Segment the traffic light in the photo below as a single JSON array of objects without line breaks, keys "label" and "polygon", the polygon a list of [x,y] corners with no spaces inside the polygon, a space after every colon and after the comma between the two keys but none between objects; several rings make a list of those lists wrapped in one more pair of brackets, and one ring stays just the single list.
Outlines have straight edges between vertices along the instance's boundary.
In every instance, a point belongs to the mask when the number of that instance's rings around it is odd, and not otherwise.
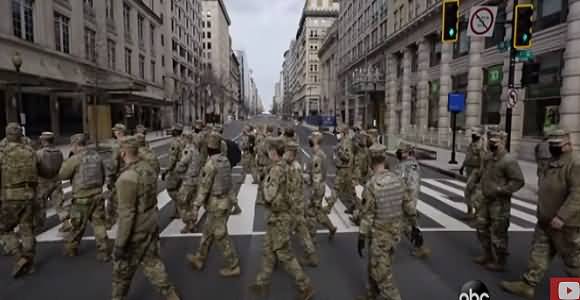
[{"label": "traffic light", "polygon": [[521,4],[516,6],[515,10],[514,29],[513,41],[513,45],[515,49],[527,49],[531,48],[532,42],[533,20],[534,8],[532,4]]},{"label": "traffic light", "polygon": [[442,7],[442,42],[455,42],[458,40],[459,30],[459,0],[444,0]]},{"label": "traffic light", "polygon": [[540,70],[540,65],[539,63],[535,63],[531,62],[533,63],[524,63],[522,73],[522,79],[521,83],[524,87],[529,85],[530,84],[535,84],[539,82]]}]

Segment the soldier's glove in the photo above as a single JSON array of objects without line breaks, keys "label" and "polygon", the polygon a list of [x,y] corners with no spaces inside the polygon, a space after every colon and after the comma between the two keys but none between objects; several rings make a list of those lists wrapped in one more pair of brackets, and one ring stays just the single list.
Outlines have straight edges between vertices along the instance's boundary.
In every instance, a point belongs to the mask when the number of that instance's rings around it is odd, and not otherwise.
[{"label": "soldier's glove", "polygon": [[127,253],[124,248],[118,247],[114,247],[113,252],[114,261],[115,260],[124,260],[126,257]]},{"label": "soldier's glove", "polygon": [[363,234],[359,233],[357,244],[358,253],[360,258],[364,257],[363,252],[363,251],[365,248],[366,240],[366,236]]},{"label": "soldier's glove", "polygon": [[421,232],[418,227],[414,226],[413,226],[411,234],[410,240],[413,245],[418,248],[422,246],[423,244],[423,237]]}]

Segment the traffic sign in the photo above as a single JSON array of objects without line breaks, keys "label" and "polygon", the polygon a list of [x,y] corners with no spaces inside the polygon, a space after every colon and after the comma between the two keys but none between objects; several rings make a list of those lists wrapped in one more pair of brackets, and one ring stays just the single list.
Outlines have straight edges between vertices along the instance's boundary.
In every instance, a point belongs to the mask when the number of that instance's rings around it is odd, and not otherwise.
[{"label": "traffic sign", "polygon": [[449,93],[448,96],[448,110],[449,112],[460,113],[464,111],[465,109],[465,94],[463,93]]},{"label": "traffic sign", "polygon": [[510,89],[508,92],[508,100],[507,104],[509,108],[513,108],[517,104],[518,98],[518,94],[516,90],[514,89]]},{"label": "traffic sign", "polygon": [[494,27],[497,14],[497,6],[476,6],[471,9],[470,14],[468,30],[468,35],[478,37],[489,37],[493,36]]},{"label": "traffic sign", "polygon": [[520,61],[533,61],[534,59],[534,55],[532,51],[530,50],[519,50],[516,55],[517,59]]}]

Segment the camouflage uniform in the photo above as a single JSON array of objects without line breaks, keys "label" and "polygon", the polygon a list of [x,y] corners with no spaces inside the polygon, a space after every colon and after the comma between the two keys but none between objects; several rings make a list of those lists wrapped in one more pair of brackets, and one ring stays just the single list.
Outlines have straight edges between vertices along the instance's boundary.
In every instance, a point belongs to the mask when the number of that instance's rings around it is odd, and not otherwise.
[{"label": "camouflage uniform", "polygon": [[159,160],[157,156],[153,151],[148,145],[146,141],[146,138],[144,134],[139,133],[134,136],[137,140],[139,147],[139,157],[150,165],[158,176],[161,172]]},{"label": "camouflage uniform", "polygon": [[176,171],[182,179],[182,183],[179,191],[178,202],[178,210],[185,225],[182,231],[182,233],[192,232],[197,221],[196,219],[193,219],[193,201],[198,189],[200,171],[202,166],[201,163],[201,156],[197,145],[191,142],[186,145],[181,156],[181,160],[177,164]]},{"label": "camouflage uniform", "polygon": [[273,131],[272,127],[268,126],[265,131],[265,136],[260,139],[260,143],[258,146],[256,162],[258,170],[259,175],[259,179],[258,194],[256,203],[262,205],[264,202],[264,187],[263,183],[268,173],[269,168],[272,163],[268,155],[268,149],[267,138],[271,135]]},{"label": "camouflage uniform", "polygon": [[486,268],[495,271],[502,271],[505,264],[505,260],[508,253],[508,231],[510,220],[511,196],[524,186],[524,179],[521,168],[518,163],[503,147],[503,141],[506,134],[502,132],[490,132],[488,135],[489,144],[498,146],[496,153],[490,152],[485,156],[482,166],[481,174],[477,181],[480,185],[481,191],[483,196],[482,203],[478,204],[476,225],[478,238],[484,250],[484,255],[476,258],[474,261],[479,264],[485,264]]},{"label": "camouflage uniform", "polygon": [[[164,264],[160,258],[159,226],[158,221],[157,196],[157,176],[149,164],[141,160],[128,163],[116,182],[119,204],[119,222],[114,251],[115,260],[113,264],[112,281],[112,300],[118,300],[127,299],[131,281],[138,267],[141,266],[145,275],[153,285],[155,285],[168,300],[179,300],[175,287],[169,281]],[[134,137],[128,137],[121,140],[121,148],[137,152],[138,144]]]},{"label": "camouflage uniform", "polygon": [[483,157],[485,153],[479,129],[473,127],[472,131],[472,135],[478,138],[477,140],[473,140],[469,145],[466,154],[465,159],[460,170],[466,169],[467,183],[464,193],[464,198],[466,202],[468,219],[469,218],[475,217],[475,204],[472,198],[476,188],[476,183],[475,181],[479,174]]},{"label": "camouflage uniform", "polygon": [[195,129],[194,127],[195,134],[194,138],[196,138],[195,144],[197,144],[201,157],[201,162],[203,166],[207,160],[208,156],[207,149],[207,143],[206,139],[208,134],[208,129],[201,120],[197,120],[196,122]]},{"label": "camouflage uniform", "polygon": [[[37,189],[38,180],[36,154],[31,147],[22,143],[22,129],[17,123],[9,123],[6,128],[6,142],[0,149],[0,156],[1,198],[2,204],[0,208],[0,238],[4,241],[7,252],[16,256],[16,262],[12,275],[16,277],[32,271],[35,253],[35,239],[33,229],[34,216],[33,207]],[[18,227],[18,235],[14,230]]]},{"label": "camouflage uniform", "polygon": [[[528,270],[524,273],[522,281],[510,282],[502,282],[502,286],[505,290],[530,299],[534,299],[534,290],[544,276],[554,256],[559,255],[564,264],[564,269],[569,277],[580,277],[580,159],[570,148],[551,159],[538,192],[538,208],[537,212],[538,222],[535,229],[528,262]],[[554,130],[548,140],[550,147],[562,148],[570,143],[569,134],[563,130]],[[560,229],[553,227],[552,221],[556,218],[564,223]]]},{"label": "camouflage uniform", "polygon": [[[241,163],[243,168],[242,175],[242,180],[245,180],[246,174],[251,174],[253,178],[254,182],[257,182],[258,176],[255,170],[255,138],[250,132],[249,127],[246,127],[240,138],[240,147],[242,151],[242,158]],[[251,140],[253,140],[254,145],[251,145]]]},{"label": "camouflage uniform", "polygon": [[[188,260],[192,263],[192,267],[197,270],[202,269],[208,256],[211,244],[215,241],[221,249],[227,265],[220,270],[220,275],[227,277],[240,275],[239,259],[231,238],[228,233],[227,222],[233,203],[231,198],[232,180],[230,163],[226,157],[221,153],[216,153],[211,155],[203,168],[199,186],[193,206],[193,217],[197,220],[197,211],[203,205],[207,212],[207,218],[200,244],[199,249],[196,255],[188,255]],[[209,135],[207,140],[208,148],[214,151],[220,148],[222,137],[218,133],[214,132]]]},{"label": "camouflage uniform", "polygon": [[395,169],[395,173],[400,176],[404,184],[405,193],[402,205],[403,205],[403,234],[409,239],[413,246],[412,255],[424,258],[430,255],[430,251],[423,243],[423,239],[422,234],[418,226],[418,218],[417,205],[419,198],[421,177],[419,164],[415,159],[408,157],[409,153],[411,152],[412,148],[409,144],[401,143],[398,149],[403,155],[406,153],[407,157],[400,161]]},{"label": "camouflage uniform", "polygon": [[[37,195],[38,199],[35,204],[37,205],[35,212],[35,222],[34,226],[37,233],[43,229],[45,223],[47,203],[49,199],[53,204],[61,222],[65,222],[68,218],[69,211],[65,204],[62,188],[62,182],[58,177],[58,171],[62,164],[64,158],[62,152],[49,142],[48,144],[41,149],[37,151],[37,161],[39,164],[39,182]],[[46,165],[57,171],[52,174],[41,174],[40,170],[42,165]],[[52,141],[54,134],[50,132],[43,132],[40,138],[46,141]]]},{"label": "camouflage uniform", "polygon": [[[108,172],[107,180],[106,184],[110,192],[110,197],[106,209],[107,229],[111,229],[115,223],[117,219],[117,205],[118,201],[117,196],[115,189],[114,183],[124,166],[122,159],[120,156],[119,145],[118,140],[114,140],[112,146],[111,145],[112,151],[111,160]],[[122,124],[117,124],[112,128],[113,132],[118,132],[122,133],[121,138],[125,135],[126,131],[126,127]]]},{"label": "camouflage uniform", "polygon": [[362,132],[358,134],[357,145],[358,143],[357,151],[354,157],[354,173],[353,180],[357,183],[361,185],[365,185],[369,175],[370,162],[369,151],[368,145],[369,137],[366,133]]},{"label": "camouflage uniform", "polygon": [[[376,171],[367,183],[363,191],[361,222],[359,229],[359,250],[362,254],[365,241],[369,240],[368,267],[368,276],[369,286],[366,295],[357,299],[375,299],[379,296],[385,299],[400,300],[401,298],[399,291],[395,284],[392,273],[394,252],[401,239],[402,216],[403,212],[404,184],[397,175],[387,170]],[[376,144],[370,148],[371,156],[376,157],[385,157],[386,148],[382,145]]]},{"label": "camouflage uniform", "polygon": [[535,146],[535,158],[537,165],[538,186],[540,186],[545,173],[549,166],[551,155],[549,151],[549,144],[546,139]]},{"label": "camouflage uniform", "polygon": [[353,171],[353,148],[351,140],[347,135],[348,129],[347,127],[341,127],[342,136],[334,152],[334,160],[336,167],[335,188],[337,191],[338,197],[347,208],[347,213],[353,213],[357,206],[354,199],[355,198],[355,194],[352,177]]},{"label": "camouflage uniform", "polygon": [[269,138],[268,143],[272,150],[277,151],[279,160],[270,168],[268,175],[264,181],[264,194],[265,206],[269,209],[270,213],[267,218],[267,227],[264,240],[263,251],[262,264],[255,283],[251,287],[254,292],[262,293],[269,286],[274,268],[277,261],[282,264],[284,268],[294,279],[301,294],[299,299],[311,299],[313,291],[310,280],[305,272],[292,252],[291,239],[290,240],[294,219],[292,214],[295,210],[295,203],[292,203],[288,194],[287,163],[282,160],[282,151],[284,147],[284,140],[281,138]]},{"label": "camouflage uniform", "polygon": [[88,223],[91,222],[95,237],[97,248],[97,259],[100,261],[108,261],[109,253],[106,229],[106,222],[104,200],[102,197],[103,186],[105,181],[105,166],[99,154],[93,149],[89,149],[85,148],[86,138],[84,134],[78,134],[71,137],[71,143],[83,147],[70,158],[65,161],[59,173],[59,180],[70,180],[72,185],[72,204],[70,210],[70,220],[72,227],[71,231],[65,239],[65,255],[70,256],[74,256],[78,255],[78,248]]},{"label": "camouflage uniform", "polygon": [[[176,203],[178,202],[179,198],[178,192],[181,184],[181,179],[179,175],[175,170],[177,164],[181,158],[181,155],[185,144],[181,136],[183,128],[179,125],[173,128],[173,134],[178,135],[173,137],[174,138],[170,146],[169,155],[169,163],[167,169],[163,171],[162,176],[166,182],[166,188],[169,195],[172,200]],[[183,218],[183,216],[179,216],[179,212],[176,204],[176,216]]]},{"label": "camouflage uniform", "polygon": [[311,135],[310,139],[313,146],[316,145],[311,159],[308,163],[305,179],[306,184],[311,186],[311,198],[308,204],[307,211],[309,230],[314,242],[316,242],[316,233],[317,225],[320,224],[324,225],[330,232],[329,238],[333,238],[334,235],[337,229],[332,223],[328,216],[336,201],[336,197],[331,197],[327,199],[327,206],[323,208],[323,199],[325,192],[327,169],[326,155],[319,147],[322,136],[319,132],[316,132]]},{"label": "camouflage uniform", "polygon": [[302,264],[316,267],[319,260],[313,240],[316,235],[311,236],[306,220],[305,214],[306,214],[305,206],[304,185],[302,173],[303,171],[302,167],[298,161],[296,161],[297,150],[299,146],[296,142],[291,140],[286,143],[286,152],[285,154],[288,165],[287,184],[288,194],[293,205],[294,224],[293,228],[303,245],[306,255],[306,257],[302,260]]}]

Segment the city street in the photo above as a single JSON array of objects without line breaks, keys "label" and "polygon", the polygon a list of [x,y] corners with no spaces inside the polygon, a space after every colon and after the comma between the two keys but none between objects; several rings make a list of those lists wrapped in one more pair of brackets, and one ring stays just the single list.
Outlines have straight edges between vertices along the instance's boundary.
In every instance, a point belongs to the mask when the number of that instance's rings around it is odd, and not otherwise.
[{"label": "city street", "polygon": [[[402,299],[457,299],[461,286],[469,280],[482,280],[490,290],[491,299],[518,299],[502,292],[498,287],[499,280],[517,278],[525,270],[532,232],[535,222],[535,203],[514,198],[512,202],[508,271],[504,273],[492,273],[471,262],[472,257],[481,254],[474,230],[459,219],[465,210],[462,198],[465,183],[428,169],[422,169],[421,193],[418,208],[421,215],[420,224],[424,232],[426,244],[433,250],[432,258],[423,261],[410,256],[408,243],[404,240],[397,249],[394,265],[394,277],[401,291]],[[291,279],[279,267],[274,276],[269,297],[255,298],[246,288],[253,282],[260,264],[265,223],[265,212],[262,206],[256,206],[257,185],[251,183],[251,177],[241,178],[241,169],[237,165],[233,170],[235,186],[242,211],[241,215],[231,217],[228,226],[241,259],[242,274],[240,278],[221,278],[218,273],[222,263],[218,248],[214,247],[204,271],[192,271],[184,256],[197,248],[201,233],[180,234],[182,223],[170,218],[174,207],[165,190],[163,181],[159,181],[158,206],[160,213],[162,255],[172,282],[176,285],[183,299],[264,299],[281,300],[294,299],[296,292]],[[91,230],[87,230],[79,257],[69,258],[62,255],[63,244],[58,233],[58,222],[53,210],[48,210],[49,222],[37,239],[36,273],[18,280],[9,277],[14,260],[10,257],[0,257],[0,300],[58,299],[63,300],[97,300],[110,298],[111,286],[111,264],[100,264],[95,259],[95,247]],[[344,205],[339,201],[335,206],[330,217],[339,230],[333,242],[327,239],[327,232],[320,230],[317,237],[321,261],[319,267],[306,269],[316,289],[315,300],[351,300],[365,291],[367,258],[360,259],[356,249],[358,229],[348,222],[348,217],[343,213]],[[149,300],[162,299],[139,271],[132,284],[129,299]],[[323,148],[329,160],[327,194],[334,187],[335,171],[331,159],[336,140],[333,135],[325,134]],[[312,155],[306,140],[311,131],[305,127],[296,127],[301,149],[299,159],[304,164]],[[224,127],[225,138],[238,140],[243,124],[239,121],[233,121]],[[166,165],[169,140],[152,145],[162,161],[162,166]],[[286,126],[290,124],[270,116],[250,120],[254,124],[271,124],[277,126]],[[536,299],[547,299],[549,294],[547,278],[538,288]],[[559,260],[554,263],[547,277],[564,274]],[[294,243],[297,255],[302,255],[300,243]],[[70,196],[71,187],[65,183],[65,192]],[[114,227],[109,236],[114,237]],[[200,214],[200,226],[204,215]]]}]

